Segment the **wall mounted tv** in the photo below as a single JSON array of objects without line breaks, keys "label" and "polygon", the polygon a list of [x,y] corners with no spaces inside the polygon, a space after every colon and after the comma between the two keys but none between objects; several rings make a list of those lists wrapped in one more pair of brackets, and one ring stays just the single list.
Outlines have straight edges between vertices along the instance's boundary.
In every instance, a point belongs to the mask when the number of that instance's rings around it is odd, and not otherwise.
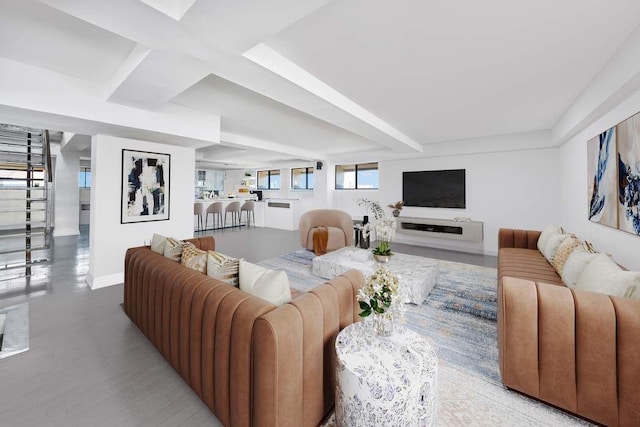
[{"label": "wall mounted tv", "polygon": [[466,208],[466,198],[465,169],[457,169],[455,170],[417,171],[403,172],[403,199],[405,202],[405,206],[428,207],[447,208],[457,208],[462,209]]}]

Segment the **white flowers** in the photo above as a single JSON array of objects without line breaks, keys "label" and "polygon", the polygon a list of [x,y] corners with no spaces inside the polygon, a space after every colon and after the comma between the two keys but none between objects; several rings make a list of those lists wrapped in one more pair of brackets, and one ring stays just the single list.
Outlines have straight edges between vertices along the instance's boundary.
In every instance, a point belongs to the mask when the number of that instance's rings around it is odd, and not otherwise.
[{"label": "white flowers", "polygon": [[362,317],[366,317],[372,314],[381,314],[388,312],[400,317],[404,311],[404,303],[406,299],[398,277],[392,274],[385,266],[381,265],[377,269],[373,274],[368,277],[363,287],[359,290],[358,297],[360,307],[363,311],[359,315]]},{"label": "white flowers", "polygon": [[371,223],[366,224],[363,228],[363,235],[366,239],[368,237],[372,229],[374,229],[376,233],[376,240],[381,241],[391,242],[395,236],[396,222],[395,218],[382,217],[378,219]]}]

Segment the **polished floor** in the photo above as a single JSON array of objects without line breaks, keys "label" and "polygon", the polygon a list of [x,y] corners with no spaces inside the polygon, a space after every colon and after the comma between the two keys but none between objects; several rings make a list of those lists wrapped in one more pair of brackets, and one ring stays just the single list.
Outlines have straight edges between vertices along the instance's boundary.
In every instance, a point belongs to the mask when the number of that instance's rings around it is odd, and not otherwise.
[{"label": "polished floor", "polygon": [[[0,360],[0,425],[15,426],[139,426],[181,426],[220,425],[210,411],[131,322],[121,308],[123,285],[118,285],[92,291],[83,283],[89,264],[88,228],[83,228],[80,236],[54,238],[49,256],[52,262],[44,267],[34,268],[35,277],[31,279],[19,278],[0,280],[0,308],[25,301],[29,301],[30,319],[30,351]],[[262,228],[212,231],[219,251],[256,262],[277,256],[300,248],[297,232]],[[495,257],[468,254],[393,244],[395,251],[495,267]]]}]

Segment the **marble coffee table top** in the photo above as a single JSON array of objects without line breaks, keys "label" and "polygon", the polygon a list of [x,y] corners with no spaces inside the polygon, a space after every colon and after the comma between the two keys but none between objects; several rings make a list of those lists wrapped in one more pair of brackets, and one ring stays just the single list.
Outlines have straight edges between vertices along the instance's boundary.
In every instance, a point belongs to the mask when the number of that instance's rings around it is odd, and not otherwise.
[{"label": "marble coffee table top", "polygon": [[[400,283],[404,286],[407,292],[409,302],[416,304],[421,304],[435,286],[438,272],[438,261],[418,256],[395,253],[386,265],[392,273],[399,276]],[[332,279],[352,269],[358,269],[367,277],[374,272],[378,265],[370,251],[354,247],[345,247],[315,258],[312,262],[312,273],[326,279]]]}]

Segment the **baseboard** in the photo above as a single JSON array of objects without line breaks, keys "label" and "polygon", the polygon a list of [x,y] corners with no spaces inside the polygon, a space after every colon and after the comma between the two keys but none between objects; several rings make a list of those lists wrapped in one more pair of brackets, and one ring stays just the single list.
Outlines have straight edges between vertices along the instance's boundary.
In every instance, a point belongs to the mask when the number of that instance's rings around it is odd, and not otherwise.
[{"label": "baseboard", "polygon": [[85,283],[93,290],[105,287],[116,285],[123,283],[124,279],[124,273],[118,273],[109,275],[94,277],[92,273],[87,273],[87,276],[85,278]]}]

